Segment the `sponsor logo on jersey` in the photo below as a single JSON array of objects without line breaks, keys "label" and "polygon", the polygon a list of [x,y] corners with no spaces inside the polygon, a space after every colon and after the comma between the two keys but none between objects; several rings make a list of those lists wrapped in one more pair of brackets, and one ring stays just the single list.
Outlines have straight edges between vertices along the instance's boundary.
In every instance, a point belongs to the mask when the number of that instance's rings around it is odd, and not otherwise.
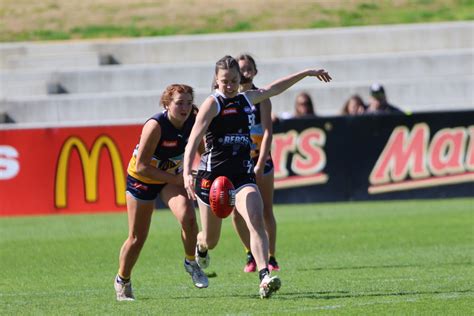
[{"label": "sponsor logo on jersey", "polygon": [[148,189],[148,186],[145,185],[137,182],[135,182],[131,184],[132,187],[138,190],[145,191],[149,190]]},{"label": "sponsor logo on jersey", "polygon": [[250,137],[246,135],[241,135],[237,134],[233,135],[225,135],[222,141],[223,145],[236,145],[234,144],[243,145],[250,145],[251,143]]},{"label": "sponsor logo on jersey", "polygon": [[178,141],[176,140],[165,140],[162,142],[162,146],[165,147],[177,147],[178,145]]},{"label": "sponsor logo on jersey", "polygon": [[225,109],[222,111],[222,115],[228,115],[237,114],[238,112],[236,108],[227,108],[229,109]]},{"label": "sponsor logo on jersey", "polygon": [[202,179],[201,184],[201,188],[204,189],[208,189],[210,188],[212,183],[211,180],[206,179]]}]

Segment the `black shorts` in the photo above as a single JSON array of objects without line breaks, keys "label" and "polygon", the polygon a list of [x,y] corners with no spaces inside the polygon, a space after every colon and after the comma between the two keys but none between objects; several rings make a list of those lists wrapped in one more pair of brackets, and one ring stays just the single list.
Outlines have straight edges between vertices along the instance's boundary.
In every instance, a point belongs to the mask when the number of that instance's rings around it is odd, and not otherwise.
[{"label": "black shorts", "polygon": [[140,181],[129,175],[127,175],[127,183],[126,192],[130,193],[135,199],[140,200],[147,201],[151,201],[155,200],[158,195],[167,183],[157,184],[150,184]]},{"label": "black shorts", "polygon": [[201,201],[207,205],[209,205],[209,194],[212,183],[217,176],[226,176],[232,183],[236,191],[243,187],[247,185],[255,185],[256,183],[255,174],[251,173],[252,174],[214,174],[210,172],[204,171],[199,170],[196,176],[195,191],[196,195]]},{"label": "black shorts", "polygon": [[[272,159],[271,156],[266,160],[264,168],[264,170],[263,174],[265,175],[271,172],[274,168],[274,164]],[[253,160],[254,166],[256,165],[258,161],[258,157],[254,157]]]}]

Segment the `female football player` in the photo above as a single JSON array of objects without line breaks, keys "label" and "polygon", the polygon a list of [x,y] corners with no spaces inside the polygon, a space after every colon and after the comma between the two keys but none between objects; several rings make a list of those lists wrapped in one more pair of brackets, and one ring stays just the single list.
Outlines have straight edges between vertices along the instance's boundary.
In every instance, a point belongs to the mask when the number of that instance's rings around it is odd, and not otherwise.
[{"label": "female football player", "polygon": [[[270,271],[278,271],[280,269],[275,257],[276,245],[276,223],[273,210],[274,173],[273,162],[270,152],[272,137],[272,118],[271,113],[272,107],[270,99],[266,99],[259,104],[255,104],[255,124],[250,131],[250,135],[253,143],[251,153],[257,185],[261,194],[263,202],[263,210],[264,226],[268,237],[269,245],[269,252],[268,267]],[[247,259],[243,272],[254,272],[256,269],[256,263],[250,249],[250,234],[245,222],[241,215],[237,212],[233,212],[233,225],[239,236],[245,248]],[[251,89],[259,89],[253,84],[253,80],[258,71],[254,58],[248,54],[241,54],[236,59],[239,64],[241,74],[240,91],[244,92]]]},{"label": "female football player", "polygon": [[195,286],[199,288],[204,288],[208,286],[208,279],[195,260],[195,251],[198,228],[193,201],[189,199],[183,185],[182,168],[182,160],[184,149],[196,116],[196,109],[193,103],[193,88],[180,84],[174,84],[167,87],[163,93],[160,101],[165,110],[153,116],[144,124],[139,142],[132,155],[128,168],[126,196],[129,227],[128,237],[125,241],[120,251],[119,262],[119,269],[114,284],[117,300],[134,300],[130,279],[132,271],[147,237],[154,208],[154,201],[158,195],[170,209],[181,225],[181,236],[185,253],[184,268],[191,276]]},{"label": "female football player", "polygon": [[[211,212],[209,204],[209,189],[213,180],[218,176],[224,175],[229,178],[236,188],[235,207],[246,223],[250,233],[250,241],[251,251],[255,258],[260,280],[260,286],[259,293],[262,298],[267,298],[280,288],[280,279],[276,276],[271,277],[268,267],[268,239],[264,227],[262,198],[256,184],[254,168],[250,155],[251,143],[250,130],[255,120],[254,105],[282,92],[307,76],[314,76],[323,81],[328,82],[332,79],[325,70],[318,70],[308,69],[280,79],[262,89],[239,92],[241,76],[238,62],[230,56],[225,56],[216,63],[214,83],[215,92],[205,100],[201,106],[194,125],[185,150],[183,169],[184,184],[190,198],[198,199],[202,229],[198,235],[196,259],[201,268],[206,268],[209,263],[208,249],[212,249],[217,245],[220,235],[222,220]],[[202,155],[195,183],[195,188],[191,166],[200,142],[206,133],[206,152]]]}]

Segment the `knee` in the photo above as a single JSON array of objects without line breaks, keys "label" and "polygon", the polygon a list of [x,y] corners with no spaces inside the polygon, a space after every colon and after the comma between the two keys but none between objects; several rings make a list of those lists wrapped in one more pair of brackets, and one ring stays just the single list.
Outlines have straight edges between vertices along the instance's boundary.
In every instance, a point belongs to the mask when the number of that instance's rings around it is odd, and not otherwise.
[{"label": "knee", "polygon": [[145,242],[147,238],[147,234],[133,234],[128,237],[128,242],[131,246],[132,247],[141,249],[145,243]]}]

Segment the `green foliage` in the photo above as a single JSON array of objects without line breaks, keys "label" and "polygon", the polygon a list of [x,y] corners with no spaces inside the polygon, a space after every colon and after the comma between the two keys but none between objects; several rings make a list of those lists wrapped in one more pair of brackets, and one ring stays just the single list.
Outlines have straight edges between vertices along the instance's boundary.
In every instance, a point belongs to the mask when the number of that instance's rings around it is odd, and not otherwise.
[{"label": "green foliage", "polygon": [[117,270],[119,249],[127,234],[126,213],[114,214],[5,218],[0,219],[0,258],[2,270],[0,285],[0,307],[4,315],[112,315],[121,314],[186,315],[195,314],[198,306],[199,314],[234,314],[275,315],[328,313],[333,311],[339,314],[370,315],[394,314],[405,315],[469,315],[473,309],[473,253],[474,199],[450,199],[442,200],[333,203],[276,206],[275,212],[278,224],[278,238],[277,257],[281,266],[282,289],[272,298],[264,301],[258,298],[258,275],[242,273],[245,258],[242,247],[228,219],[224,220],[220,244],[211,252],[212,260],[208,273],[214,273],[208,289],[195,289],[182,266],[183,256],[179,225],[169,211],[158,211],[154,215],[149,237],[134,271],[133,280],[137,302],[115,302],[112,280]]}]

